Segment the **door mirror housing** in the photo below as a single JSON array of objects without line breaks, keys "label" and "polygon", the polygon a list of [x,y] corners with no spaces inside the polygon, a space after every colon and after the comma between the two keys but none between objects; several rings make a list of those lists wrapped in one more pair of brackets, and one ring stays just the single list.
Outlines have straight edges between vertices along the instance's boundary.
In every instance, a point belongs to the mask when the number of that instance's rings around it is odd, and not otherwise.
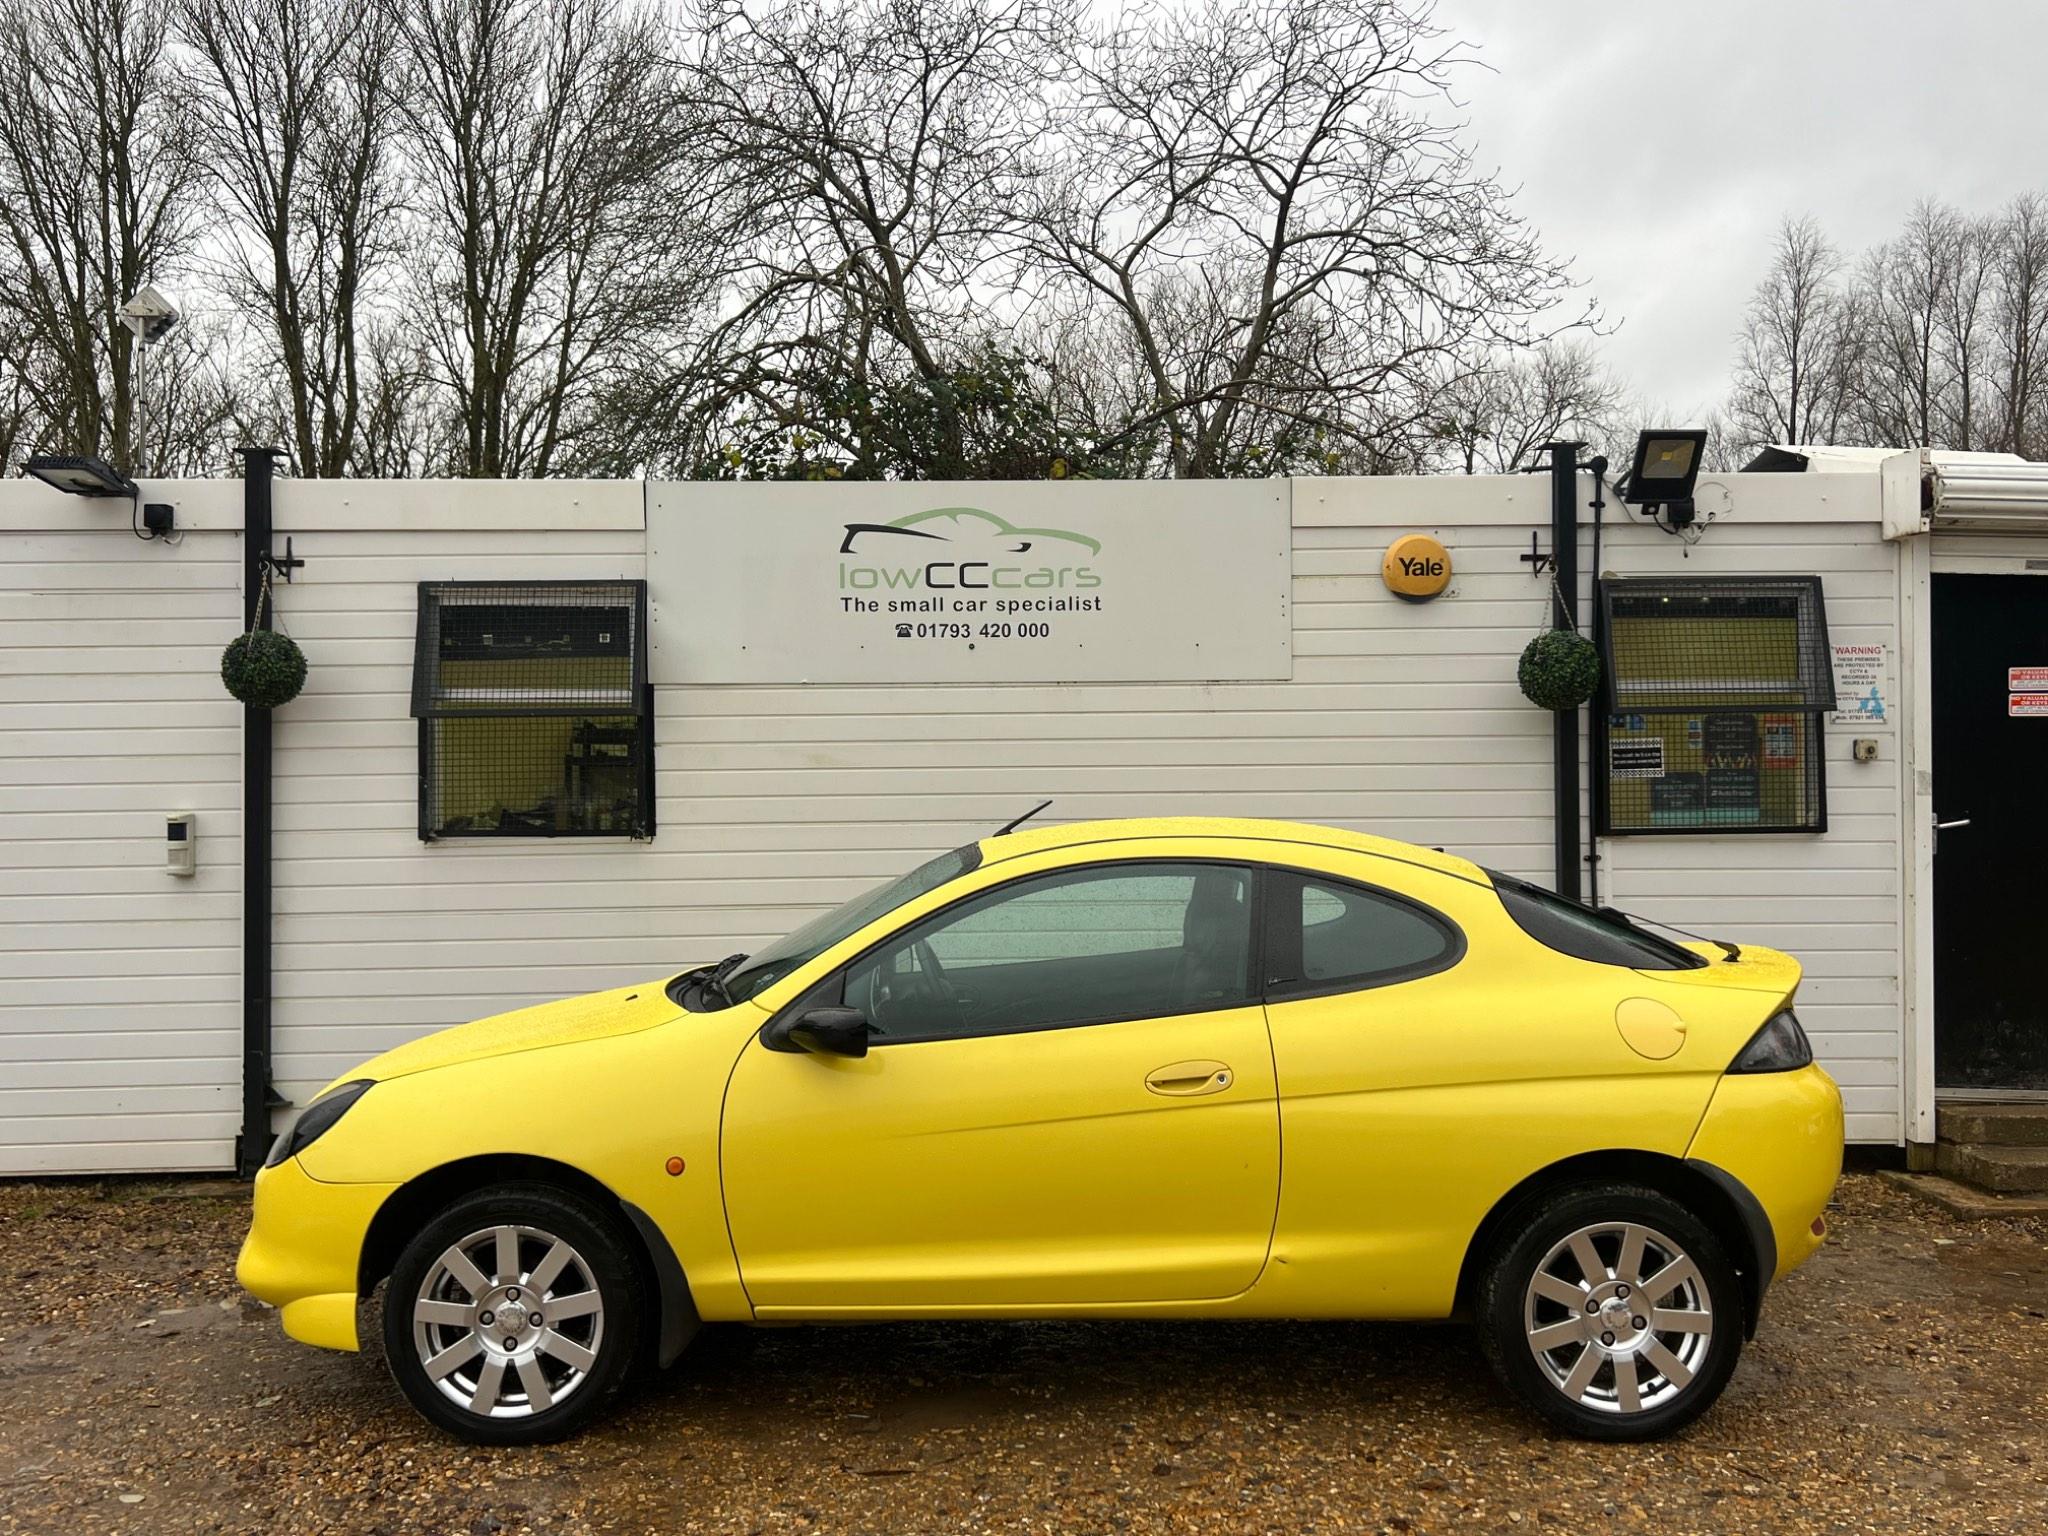
[{"label": "door mirror housing", "polygon": [[763,1032],[762,1041],[768,1048],[785,1051],[800,1050],[813,1054],[857,1058],[864,1057],[868,1051],[869,1027],[865,1015],[858,1009],[838,1005],[810,1009],[800,1014],[772,1022]]}]

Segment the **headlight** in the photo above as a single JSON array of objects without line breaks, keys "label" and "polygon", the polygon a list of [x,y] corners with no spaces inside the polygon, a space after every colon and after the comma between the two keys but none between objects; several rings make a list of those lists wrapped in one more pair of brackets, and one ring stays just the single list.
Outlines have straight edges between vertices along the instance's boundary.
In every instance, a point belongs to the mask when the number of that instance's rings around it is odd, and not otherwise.
[{"label": "headlight", "polygon": [[1811,1045],[1801,1025],[1789,1009],[1772,1017],[1752,1038],[1728,1069],[1730,1073],[1747,1074],[1789,1071],[1810,1065],[1813,1060]]},{"label": "headlight", "polygon": [[294,1122],[278,1136],[266,1160],[265,1167],[274,1167],[300,1152],[337,1123],[351,1106],[374,1085],[374,1080],[349,1081],[317,1099],[300,1113]]}]

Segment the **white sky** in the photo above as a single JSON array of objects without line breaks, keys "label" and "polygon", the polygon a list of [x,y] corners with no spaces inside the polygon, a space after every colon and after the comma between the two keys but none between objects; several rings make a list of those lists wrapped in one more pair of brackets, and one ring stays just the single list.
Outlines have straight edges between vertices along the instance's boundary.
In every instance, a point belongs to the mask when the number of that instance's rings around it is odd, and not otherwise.
[{"label": "white sky", "polygon": [[2048,0],[1500,0],[1439,0],[1438,21],[1477,47],[1489,70],[1467,69],[1459,80],[1481,165],[1496,166],[1552,252],[1576,257],[1574,270],[1621,328],[1602,345],[1617,374],[1647,400],[1685,413],[1724,396],[1734,335],[1782,215],[1812,212],[1850,256],[1896,231],[1919,196],[1933,195],[1968,212],[1989,212],[2023,189],[2048,190],[2048,113],[2041,84],[2048,59]]}]

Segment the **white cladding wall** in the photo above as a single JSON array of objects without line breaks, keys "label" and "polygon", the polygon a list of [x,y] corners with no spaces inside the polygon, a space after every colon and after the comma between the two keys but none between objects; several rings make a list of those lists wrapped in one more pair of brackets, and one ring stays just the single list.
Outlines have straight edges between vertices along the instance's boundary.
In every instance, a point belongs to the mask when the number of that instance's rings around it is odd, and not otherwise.
[{"label": "white cladding wall", "polygon": [[643,488],[632,482],[414,483],[281,482],[276,490],[275,523],[308,564],[276,599],[280,618],[310,658],[306,692],[275,717],[273,1074],[282,1095],[296,1104],[365,1057],[450,1024],[663,971],[675,949],[668,936],[690,915],[646,879],[676,847],[676,840],[474,840],[425,845],[418,838],[417,723],[408,712],[420,581],[639,578],[644,568]]},{"label": "white cladding wall", "polygon": [[[1902,1123],[1902,955],[1904,911],[1901,896],[1902,738],[1895,721],[1881,727],[1828,724],[1825,733],[1828,829],[1824,835],[1640,836],[1602,840],[1601,900],[1699,932],[1767,945],[1795,954],[1806,968],[1797,1006],[1819,1058],[1843,1089],[1848,1136],[1862,1141],[1897,1141]],[[1607,540],[1601,565],[1616,574],[1815,573],[1822,575],[1831,643],[1891,646],[1896,661],[1900,546],[1878,540],[1872,522],[1760,523],[1732,515],[1718,521],[1691,552],[1667,535],[1637,525]],[[1880,752],[1874,763],[1854,763],[1850,748],[1856,736],[1876,737]]]},{"label": "white cladding wall", "polygon": [[[294,1102],[372,1053],[445,1025],[572,992],[643,979],[756,943],[939,849],[973,839],[1047,795],[1059,819],[1188,812],[1294,817],[1385,832],[1547,881],[1551,875],[1551,721],[1518,695],[1513,660],[1547,617],[1549,587],[1518,557],[1549,540],[1545,481],[1433,479],[1294,483],[1293,681],[1280,684],[664,686],[657,696],[658,831],[655,840],[418,841],[416,739],[408,701],[419,581],[642,576],[644,487],[630,483],[419,484],[279,483],[276,521],[308,563],[276,604],[313,664],[306,694],[276,716],[275,1025],[278,1087]],[[0,864],[9,874],[0,996],[0,1158],[30,1133],[55,1149],[45,1168],[226,1166],[235,1123],[238,1035],[238,717],[213,668],[238,619],[236,539],[199,530],[176,552],[139,544],[96,512],[92,533],[9,535],[0,595],[9,621],[0,724],[51,734],[7,745]],[[1809,965],[1801,1007],[1849,1098],[1852,1136],[1891,1141],[1900,1128],[1898,758],[1895,732],[1871,766],[1848,762],[1848,730],[1830,728],[1828,835],[1614,839],[1603,844],[1602,895],[1656,915],[1793,949]],[[1874,487],[1850,484],[1825,494],[1789,475],[1734,480],[1697,549],[1610,515],[1602,565],[1611,571],[1811,571],[1823,574],[1835,639],[1893,643],[1896,553],[1877,538]],[[1436,532],[1457,568],[1449,595],[1425,606],[1398,602],[1378,576],[1387,542],[1404,531]],[[160,814],[200,811],[202,876],[190,884],[163,876]],[[149,622],[159,648],[109,641],[110,619]],[[74,703],[57,667],[95,668],[96,700]],[[25,1049],[59,1053],[51,1076],[18,1078]],[[58,959],[45,923],[75,923],[73,960]],[[138,1093],[210,1108],[145,1109]],[[144,936],[102,926],[131,916],[153,925]],[[25,759],[51,753],[64,767],[38,776]],[[78,502],[50,521],[77,530]]]},{"label": "white cladding wall", "polygon": [[[0,1174],[226,1168],[240,1115],[241,993],[240,848],[241,710],[220,688],[219,653],[239,627],[238,514],[201,528],[212,487],[185,487],[189,529],[175,546],[132,537],[129,501],[87,501],[23,483],[7,486],[0,560]],[[196,814],[198,871],[188,880],[165,872],[165,815]]]}]

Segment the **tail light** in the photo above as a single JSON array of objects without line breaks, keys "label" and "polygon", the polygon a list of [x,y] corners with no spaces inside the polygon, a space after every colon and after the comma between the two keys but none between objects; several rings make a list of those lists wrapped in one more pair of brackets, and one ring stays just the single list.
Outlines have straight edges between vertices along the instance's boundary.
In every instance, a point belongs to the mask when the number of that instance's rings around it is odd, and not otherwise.
[{"label": "tail light", "polygon": [[1777,1013],[1757,1031],[1727,1070],[1731,1073],[1750,1074],[1790,1071],[1810,1065],[1814,1059],[1810,1041],[1793,1012],[1788,1009]]}]

